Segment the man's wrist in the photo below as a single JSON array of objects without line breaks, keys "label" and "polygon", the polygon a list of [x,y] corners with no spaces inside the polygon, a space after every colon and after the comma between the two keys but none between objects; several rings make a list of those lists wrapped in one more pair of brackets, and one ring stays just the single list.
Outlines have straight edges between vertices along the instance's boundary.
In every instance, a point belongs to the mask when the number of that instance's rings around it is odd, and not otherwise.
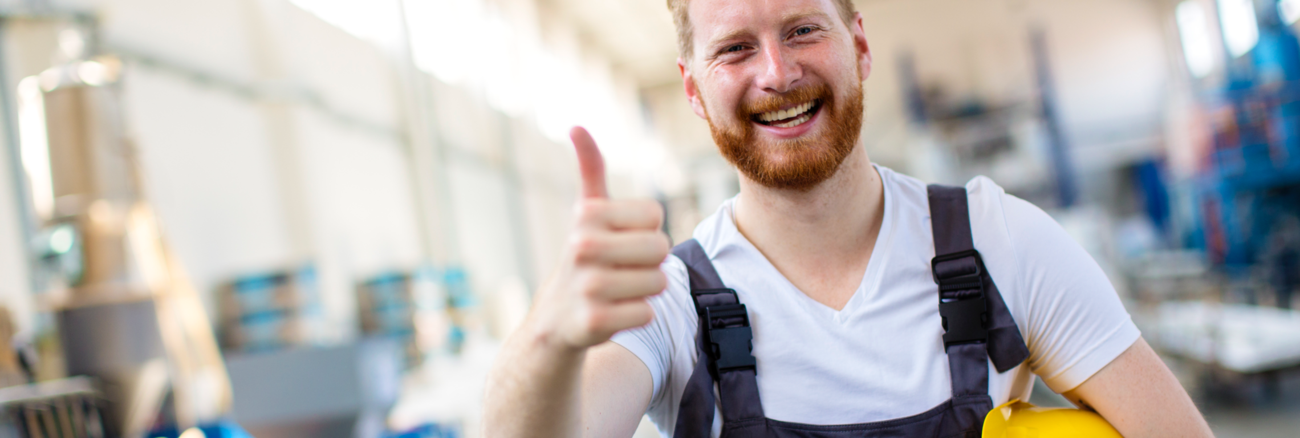
[{"label": "man's wrist", "polygon": [[566,341],[561,334],[554,330],[545,327],[535,321],[526,321],[521,326],[517,334],[520,336],[518,348],[532,359],[547,362],[563,363],[580,362],[585,355],[587,348],[576,346]]}]

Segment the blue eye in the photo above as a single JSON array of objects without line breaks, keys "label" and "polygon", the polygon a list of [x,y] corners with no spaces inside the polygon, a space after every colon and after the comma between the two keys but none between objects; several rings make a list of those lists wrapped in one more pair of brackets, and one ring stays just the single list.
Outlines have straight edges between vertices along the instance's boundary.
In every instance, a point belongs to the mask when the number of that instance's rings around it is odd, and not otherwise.
[{"label": "blue eye", "polygon": [[729,53],[735,52],[739,52],[745,48],[741,45],[733,45],[724,50]]},{"label": "blue eye", "polygon": [[805,35],[812,32],[813,28],[809,26],[805,26],[805,27],[798,28],[794,33],[795,36],[800,36]]}]

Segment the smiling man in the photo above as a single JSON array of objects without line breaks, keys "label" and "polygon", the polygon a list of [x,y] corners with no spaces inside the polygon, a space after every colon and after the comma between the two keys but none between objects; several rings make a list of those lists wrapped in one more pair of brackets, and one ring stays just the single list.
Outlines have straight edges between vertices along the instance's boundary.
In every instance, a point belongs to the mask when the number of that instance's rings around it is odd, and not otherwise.
[{"label": "smiling man", "polygon": [[1047,214],[980,177],[959,188],[931,186],[872,163],[858,140],[863,114],[862,84],[872,72],[872,58],[859,15],[848,0],[668,0],[679,33],[679,64],[687,100],[708,124],[721,153],[738,168],[742,191],[696,228],[694,238],[671,249],[660,229],[662,212],[654,201],[606,199],[602,158],[592,139],[579,127],[572,134],[584,183],[576,223],[560,268],[537,294],[527,322],[508,340],[491,375],[486,402],[486,433],[493,437],[629,437],[647,412],[664,437],[753,437],[978,436],[985,413],[1010,399],[1027,399],[1035,377],[1084,408],[1094,409],[1127,437],[1210,436],[1209,428],[1177,381],[1141,337],[1099,266]]}]

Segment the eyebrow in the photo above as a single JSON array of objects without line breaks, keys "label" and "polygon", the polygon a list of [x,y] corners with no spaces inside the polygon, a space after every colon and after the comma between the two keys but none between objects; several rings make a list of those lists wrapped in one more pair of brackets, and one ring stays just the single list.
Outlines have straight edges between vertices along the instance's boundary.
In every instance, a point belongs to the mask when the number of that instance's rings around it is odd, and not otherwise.
[{"label": "eyebrow", "polygon": [[[818,18],[829,21],[830,17],[825,12],[819,11],[806,11],[788,15],[782,18],[782,25],[784,26],[790,23],[803,20],[810,18]],[[715,37],[705,45],[710,53],[717,50],[720,42],[734,39],[749,33],[749,30],[741,28],[733,30],[719,37]]]},{"label": "eyebrow", "polygon": [[790,23],[803,20],[809,18],[819,18],[830,21],[831,17],[823,11],[809,11],[805,12],[797,13],[784,17],[782,22],[784,26]]}]

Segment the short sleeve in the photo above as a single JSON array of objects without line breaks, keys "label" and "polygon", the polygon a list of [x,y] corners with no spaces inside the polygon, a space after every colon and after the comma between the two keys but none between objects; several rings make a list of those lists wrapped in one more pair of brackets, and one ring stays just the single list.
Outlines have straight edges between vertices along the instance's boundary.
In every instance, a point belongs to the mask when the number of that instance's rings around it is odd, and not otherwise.
[{"label": "short sleeve", "polygon": [[1019,267],[1019,280],[1026,319],[1022,324],[1030,352],[1028,365],[1050,388],[1059,393],[1074,389],[1116,358],[1140,338],[1140,333],[1127,312],[1107,276],[1096,262],[1060,225],[1041,209],[1017,197],[1002,193],[1001,198],[1007,230]]},{"label": "short sleeve", "polygon": [[657,404],[673,367],[674,352],[678,346],[676,341],[685,331],[693,332],[694,321],[686,321],[680,308],[680,298],[684,296],[689,303],[689,288],[685,265],[677,256],[669,256],[660,267],[668,279],[668,288],[662,293],[653,297],[649,301],[656,315],[648,325],[619,332],[612,337],[612,341],[626,348],[642,360],[652,375],[654,389],[651,404]]}]

